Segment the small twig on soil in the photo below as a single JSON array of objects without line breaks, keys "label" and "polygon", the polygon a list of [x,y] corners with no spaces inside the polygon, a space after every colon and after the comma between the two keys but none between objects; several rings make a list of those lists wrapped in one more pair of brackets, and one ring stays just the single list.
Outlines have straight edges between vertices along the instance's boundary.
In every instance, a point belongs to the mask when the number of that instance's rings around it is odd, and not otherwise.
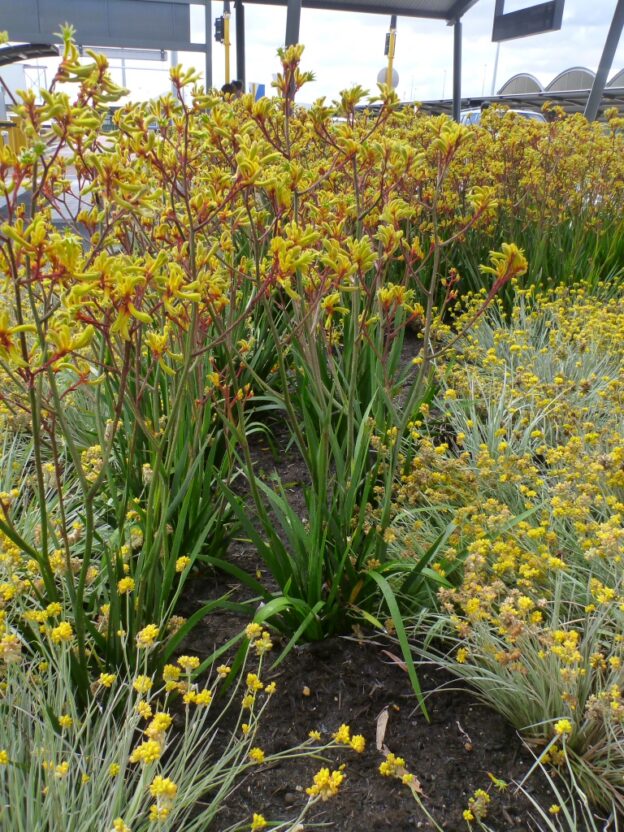
[{"label": "small twig on soil", "polygon": [[464,749],[467,751],[473,751],[473,744],[471,738],[463,728],[457,719],[456,724],[461,736],[464,741]]}]

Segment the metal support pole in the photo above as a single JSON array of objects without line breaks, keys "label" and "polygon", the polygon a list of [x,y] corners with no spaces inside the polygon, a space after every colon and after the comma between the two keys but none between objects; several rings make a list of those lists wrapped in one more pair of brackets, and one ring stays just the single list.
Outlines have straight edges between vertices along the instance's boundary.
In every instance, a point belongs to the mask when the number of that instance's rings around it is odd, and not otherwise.
[{"label": "metal support pole", "polygon": [[624,0],[618,0],[599,65],[586,106],[584,114],[590,122],[596,119],[613,60],[624,26]]},{"label": "metal support pole", "polygon": [[295,45],[299,43],[301,8],[301,0],[288,0],[287,5],[286,35],[285,40],[285,46]]},{"label": "metal support pole", "polygon": [[205,0],[205,90],[211,89],[213,85],[212,68],[212,0]]},{"label": "metal support pole", "polygon": [[500,40],[497,44],[494,66],[491,89],[491,96],[494,96],[496,93],[496,82],[498,69],[500,50],[501,43]]},{"label": "metal support pole", "polygon": [[245,49],[245,14],[243,0],[235,0],[236,28],[235,37],[236,35],[236,51],[237,79],[243,84],[243,92],[245,92],[246,82]]},{"label": "metal support pole", "polygon": [[[170,67],[172,68],[178,65],[179,61],[178,52],[177,50],[171,50],[170,55]],[[174,96],[178,93],[175,85],[172,81],[171,86],[171,90]]]},{"label": "metal support pole", "polygon": [[397,17],[396,15],[391,15],[390,29],[388,36],[387,56],[388,60],[386,74],[386,84],[392,88],[393,72],[393,64],[395,55],[396,41]]},{"label": "metal support pole", "polygon": [[230,0],[224,0],[223,12],[224,24],[224,39],[225,61],[225,83],[230,83],[231,79],[230,62],[230,49],[231,45],[230,36],[230,17],[231,11],[230,4]]},{"label": "metal support pole", "polygon": [[454,39],[453,62],[453,118],[456,122],[460,122],[461,112],[461,87],[462,65],[462,23],[460,18],[457,18],[454,23]]}]

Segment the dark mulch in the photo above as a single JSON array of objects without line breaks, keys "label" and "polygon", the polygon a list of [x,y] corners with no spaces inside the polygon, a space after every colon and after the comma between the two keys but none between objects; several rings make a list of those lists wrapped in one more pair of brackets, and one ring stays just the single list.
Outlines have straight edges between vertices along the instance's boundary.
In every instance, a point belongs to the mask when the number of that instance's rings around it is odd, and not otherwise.
[{"label": "dark mulch", "polygon": [[[329,755],[325,762],[304,758],[289,760],[273,767],[258,768],[242,783],[215,825],[221,831],[236,822],[249,822],[252,811],[262,812],[267,819],[277,820],[295,817],[306,799],[305,789],[321,764],[336,767],[346,761],[345,780],[338,797],[316,806],[309,820],[343,832],[434,829],[405,786],[381,776],[377,770],[384,757],[376,748],[377,718],[385,707],[390,715],[384,741],[389,750],[405,758],[408,769],[418,777],[424,793],[423,802],[442,829],[451,831],[468,829],[462,815],[475,788],[491,789],[492,799],[488,822],[492,830],[511,832],[541,828],[530,820],[530,805],[524,797],[515,795],[512,786],[502,794],[492,787],[488,772],[507,781],[521,779],[533,762],[516,735],[500,716],[476,702],[468,693],[448,688],[449,677],[433,667],[419,670],[424,691],[438,691],[428,696],[429,723],[419,709],[404,670],[384,653],[381,644],[342,638],[296,648],[274,674],[267,675],[279,684],[265,717],[256,742],[267,752],[281,751],[305,739],[310,729],[319,729],[326,737],[344,722],[366,737],[367,746],[363,755],[347,750]],[[542,805],[553,803],[537,776],[528,785]]]},{"label": "dark mulch", "polygon": [[[434,829],[405,786],[380,775],[377,769],[385,757],[376,748],[377,718],[386,707],[389,717],[384,743],[390,751],[405,758],[408,770],[416,775],[422,786],[424,804],[443,830],[468,830],[462,815],[475,788],[489,789],[493,797],[487,823],[495,832],[525,832],[542,828],[531,817],[529,800],[514,793],[513,785],[501,793],[494,788],[487,772],[508,782],[521,780],[533,761],[513,729],[499,715],[477,702],[469,692],[460,690],[448,674],[432,666],[419,667],[419,677],[428,702],[429,721],[424,717],[401,663],[391,657],[399,651],[392,643],[344,637],[296,647],[273,673],[263,673],[265,682],[274,679],[279,687],[264,715],[257,742],[267,753],[281,751],[307,739],[308,730],[319,729],[326,737],[344,723],[365,736],[368,745],[362,755],[346,749],[328,756],[324,761],[305,758],[286,761],[277,766],[256,768],[242,783],[212,828],[220,832],[233,824],[249,822],[254,810],[275,821],[296,817],[306,798],[305,789],[320,766],[335,767],[346,762],[345,781],[337,798],[317,805],[307,822],[321,823],[325,828],[345,832]],[[243,628],[247,622],[228,613],[206,617],[185,644],[185,650],[205,656]],[[197,599],[222,592],[229,584],[205,575],[202,594],[199,581],[194,588]],[[544,807],[554,802],[538,773],[526,785]],[[244,549],[243,556],[251,567],[253,555]]]},{"label": "dark mulch", "polygon": [[[533,818],[529,800],[515,793],[513,785],[501,793],[494,788],[487,772],[506,781],[521,780],[534,762],[513,729],[496,713],[483,706],[442,671],[430,666],[419,668],[419,676],[428,701],[429,722],[420,710],[405,670],[384,651],[398,652],[394,646],[357,638],[338,638],[296,647],[273,674],[265,674],[265,682],[274,677],[279,691],[272,699],[256,741],[267,752],[281,751],[306,739],[309,730],[318,729],[328,736],[344,722],[366,737],[367,749],[361,756],[347,749],[323,761],[304,758],[289,760],[275,767],[257,767],[241,784],[211,829],[221,832],[236,823],[249,824],[254,810],[275,821],[296,817],[306,798],[305,790],[322,764],[336,767],[346,761],[345,781],[337,798],[316,805],[304,828],[312,822],[340,832],[434,829],[416,803],[407,786],[379,775],[378,768],[384,758],[375,745],[378,714],[387,707],[389,718],[384,742],[390,751],[405,758],[408,770],[416,775],[422,786],[424,804],[443,830],[468,830],[462,814],[476,788],[488,789],[493,795],[487,825],[496,832],[525,832],[542,829]],[[307,480],[305,469],[294,453],[286,451],[288,433],[284,426],[273,425],[273,449],[260,437],[253,450],[257,473],[269,480],[277,473],[301,516],[306,515],[302,484]],[[227,612],[210,615],[196,628],[183,649],[205,657],[242,629],[252,616],[245,620]],[[230,600],[249,600],[249,593],[229,577],[209,571],[195,577],[179,611],[187,615],[206,601],[230,591]],[[252,546],[240,539],[230,545],[229,558],[252,575],[262,567]],[[534,774],[526,786],[543,807],[554,802],[539,774]],[[238,493],[244,493],[244,486],[237,484]],[[271,589],[270,576],[264,575]]]}]

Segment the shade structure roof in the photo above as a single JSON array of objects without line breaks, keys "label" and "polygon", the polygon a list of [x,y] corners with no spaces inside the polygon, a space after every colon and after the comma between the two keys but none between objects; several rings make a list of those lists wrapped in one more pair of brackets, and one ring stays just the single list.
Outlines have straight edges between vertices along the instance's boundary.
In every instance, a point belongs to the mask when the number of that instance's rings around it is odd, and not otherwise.
[{"label": "shade structure roof", "polygon": [[[461,18],[479,0],[302,0],[302,7],[332,11],[344,11],[394,15],[405,17],[428,18],[451,22]],[[250,2],[255,4],[288,5],[288,0],[245,0],[246,3]]]},{"label": "shade structure roof", "polygon": [[57,46],[52,44],[42,44],[29,43],[23,44],[0,47],[0,66],[5,66],[20,61],[42,57],[55,56],[59,56],[59,50]]},{"label": "shade structure roof", "polygon": [[[543,105],[548,102],[562,106],[565,111],[570,114],[584,112],[589,94],[589,89],[572,91],[549,91],[516,93],[508,94],[504,93],[493,96],[464,97],[461,101],[462,109],[480,108],[483,102],[493,105],[501,104],[514,109],[540,111]],[[451,115],[453,106],[453,99],[441,99],[422,102],[404,102],[403,107],[417,106],[419,110],[426,113]],[[602,94],[601,103],[601,111],[608,107],[615,107],[624,112],[624,86],[620,82],[620,86],[607,86]]]}]

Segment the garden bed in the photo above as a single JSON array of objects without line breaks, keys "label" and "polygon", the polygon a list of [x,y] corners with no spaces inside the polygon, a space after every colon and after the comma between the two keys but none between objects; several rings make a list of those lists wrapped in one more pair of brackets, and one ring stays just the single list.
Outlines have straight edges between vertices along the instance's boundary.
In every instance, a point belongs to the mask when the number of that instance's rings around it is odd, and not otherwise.
[{"label": "garden bed", "polygon": [[[418,676],[425,695],[428,718],[422,713],[396,644],[392,639],[357,628],[358,633],[295,646],[279,667],[262,675],[266,682],[276,681],[278,688],[255,739],[267,753],[279,752],[305,739],[309,730],[318,730],[328,737],[344,723],[366,739],[366,751],[347,761],[344,783],[335,799],[318,805],[305,824],[347,832],[425,829],[435,828],[404,785],[379,773],[379,765],[386,759],[376,740],[388,714],[382,747],[405,759],[408,770],[416,775],[422,787],[422,803],[445,832],[465,831],[464,811],[476,789],[487,789],[492,799],[488,813],[488,828],[494,832],[535,832],[541,828],[532,802],[516,788],[536,761],[514,730],[498,713],[478,702],[471,688],[428,661],[418,665]],[[296,814],[304,804],[313,761],[300,757],[254,771],[246,776],[215,822],[216,831],[244,823],[254,810],[275,821]],[[256,471],[264,480],[285,482],[291,504],[305,515],[303,485],[308,474],[295,449],[288,449],[289,432],[273,420],[251,447]],[[180,649],[206,659],[245,627],[248,619],[220,611],[202,621]],[[211,569],[197,574],[180,606],[180,613],[188,617],[209,600],[224,596],[241,603],[251,598],[246,586]],[[234,539],[228,548],[228,560],[250,574],[261,574],[264,567],[250,543]],[[538,768],[523,786],[546,811],[555,800]],[[344,762],[344,754],[324,755],[322,762],[337,767]],[[274,656],[286,645],[286,639],[275,639]],[[498,789],[489,774],[508,785]]]},{"label": "garden bed", "polygon": [[109,105],[126,94],[110,78],[104,56],[81,57],[70,27],[63,27],[63,54],[48,92],[19,94],[12,106],[28,144],[19,154],[0,147],[0,302],[0,828],[113,832],[294,832],[317,824],[339,830],[428,828],[476,832],[602,832],[616,828],[624,806],[624,343],[624,177],[623,120],[612,110],[603,126],[554,111],[548,123],[518,120],[490,108],[477,127],[401,110],[393,91],[382,85],[374,101],[359,87],[341,92],[337,102],[297,109],[293,97],[312,75],[300,68],[303,46],[281,50],[276,98],[230,100],[201,87],[194,70],[171,69],[173,95],[117,110],[114,132],[103,132]]},{"label": "garden bed", "polygon": [[[497,832],[516,832],[540,828],[530,823],[531,804],[522,796],[515,795],[512,780],[520,781],[534,762],[509,724],[487,707],[479,705],[468,691],[460,692],[449,675],[430,669],[419,669],[419,676],[427,696],[428,722],[421,712],[404,671],[388,655],[383,644],[342,638],[296,648],[275,673],[268,673],[267,680],[276,679],[279,688],[257,740],[267,751],[282,750],[314,728],[329,736],[344,722],[367,739],[366,751],[346,763],[344,786],[333,801],[318,805],[306,824],[319,823],[325,828],[348,832],[425,829],[434,828],[404,785],[380,775],[379,766],[385,758],[375,745],[378,721],[386,710],[389,716],[383,744],[395,754],[401,756],[422,785],[422,802],[441,827],[449,832],[466,829],[462,814],[476,789],[489,789],[493,794],[488,826]],[[283,818],[306,802],[305,788],[310,778],[311,760],[300,759],[255,772],[243,781],[216,826],[224,829],[233,821],[243,822],[252,809],[261,810],[266,818]],[[527,786],[546,807],[554,801],[536,775]],[[502,794],[494,788],[487,772],[511,784]],[[330,762],[339,766],[343,759],[329,757]]]}]

